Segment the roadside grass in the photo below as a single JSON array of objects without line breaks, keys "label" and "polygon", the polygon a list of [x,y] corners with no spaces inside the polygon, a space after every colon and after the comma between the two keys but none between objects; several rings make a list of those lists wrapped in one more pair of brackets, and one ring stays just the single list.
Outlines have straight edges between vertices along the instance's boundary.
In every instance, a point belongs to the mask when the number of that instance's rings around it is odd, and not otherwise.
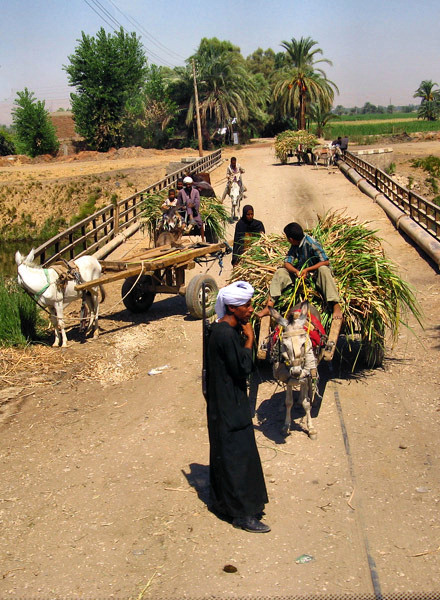
[{"label": "roadside grass", "polygon": [[0,320],[0,347],[17,346],[24,346],[32,342],[42,339],[43,330],[46,328],[46,324],[33,300],[18,286],[17,282],[12,279],[0,277],[0,313],[2,317]]}]

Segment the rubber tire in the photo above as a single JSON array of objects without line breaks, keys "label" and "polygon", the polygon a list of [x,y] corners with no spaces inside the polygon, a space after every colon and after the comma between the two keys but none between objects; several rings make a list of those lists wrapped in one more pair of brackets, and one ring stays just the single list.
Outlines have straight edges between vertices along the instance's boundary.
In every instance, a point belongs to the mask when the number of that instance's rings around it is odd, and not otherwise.
[{"label": "rubber tire", "polygon": [[140,313],[145,312],[152,306],[156,293],[149,291],[145,291],[144,287],[152,284],[153,281],[151,276],[147,275],[142,275],[139,279],[134,288],[128,293],[139,276],[132,276],[127,278],[123,283],[121,291],[125,307],[130,311],[134,313]]},{"label": "rubber tire", "polygon": [[202,292],[202,284],[204,283],[206,287],[207,304],[206,309],[206,317],[209,317],[213,315],[215,311],[215,301],[218,291],[218,287],[214,278],[208,275],[200,274],[191,279],[186,289],[185,298],[188,310],[191,316],[198,319],[203,319]]}]

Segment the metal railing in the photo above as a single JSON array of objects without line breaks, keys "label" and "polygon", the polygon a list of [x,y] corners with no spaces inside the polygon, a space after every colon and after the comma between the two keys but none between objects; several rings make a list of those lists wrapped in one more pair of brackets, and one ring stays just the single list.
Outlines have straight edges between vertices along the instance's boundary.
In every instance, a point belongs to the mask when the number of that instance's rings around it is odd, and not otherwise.
[{"label": "metal railing", "polygon": [[345,156],[344,161],[361,175],[380,192],[385,196],[396,206],[409,216],[437,240],[440,241],[440,207],[412,191],[402,186],[395,181],[385,172],[348,151]]},{"label": "metal railing", "polygon": [[41,265],[46,266],[61,258],[70,259],[76,258],[82,255],[92,253],[115,237],[118,233],[125,230],[138,220],[141,212],[140,206],[145,195],[149,193],[154,193],[167,188],[176,183],[177,179],[189,173],[193,174],[211,170],[221,162],[221,148],[189,164],[188,166],[172,173],[144,189],[125,199],[121,200],[114,204],[110,204],[53,237],[38,247],[34,252]]}]

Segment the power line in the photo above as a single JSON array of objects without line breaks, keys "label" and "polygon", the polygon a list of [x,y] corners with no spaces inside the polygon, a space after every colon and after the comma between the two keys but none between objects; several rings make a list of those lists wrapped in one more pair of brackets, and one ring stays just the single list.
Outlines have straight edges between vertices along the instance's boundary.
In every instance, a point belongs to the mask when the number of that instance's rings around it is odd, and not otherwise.
[{"label": "power line", "polygon": [[140,31],[154,43],[157,45],[170,55],[174,55],[176,57],[180,60],[186,60],[186,57],[184,57],[173,50],[169,48],[163,44],[152,35],[135,19],[131,17],[122,11],[112,0],[108,1],[133,25],[138,27]]},{"label": "power line", "polygon": [[[113,31],[117,31],[116,30],[115,26],[108,22],[107,17],[111,19],[115,25],[127,33],[126,29],[123,26],[119,21],[108,12],[98,0],[90,0],[94,5],[93,7],[88,0],[84,0],[89,7],[110,26]],[[144,44],[145,49],[147,54],[148,55],[162,63],[163,63],[172,68],[175,66],[154,52]]]}]

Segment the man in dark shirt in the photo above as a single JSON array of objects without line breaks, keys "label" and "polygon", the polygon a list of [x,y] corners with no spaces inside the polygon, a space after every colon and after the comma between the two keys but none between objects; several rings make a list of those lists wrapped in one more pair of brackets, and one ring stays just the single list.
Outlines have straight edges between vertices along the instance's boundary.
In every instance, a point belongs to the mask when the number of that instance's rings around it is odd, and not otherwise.
[{"label": "man in dark shirt", "polygon": [[285,258],[283,266],[275,272],[270,285],[270,294],[266,306],[256,315],[260,318],[269,314],[269,306],[274,306],[274,304],[285,288],[292,284],[295,278],[304,278],[310,274],[316,278],[316,284],[322,291],[326,300],[333,307],[333,319],[342,319],[342,314],[339,295],[336,284],[329,266],[330,262],[322,246],[310,236],[306,235],[299,223],[289,223],[283,230],[291,246]]},{"label": "man in dark shirt", "polygon": [[257,533],[270,532],[270,527],[261,521],[261,514],[268,500],[264,478],[255,438],[247,389],[247,377],[251,372],[253,363],[252,352],[254,336],[249,319],[253,311],[251,300],[254,290],[247,282],[237,281],[219,291],[216,306],[218,321],[212,324],[207,349],[207,415],[210,449],[210,491],[213,510],[230,518],[234,527]]}]

